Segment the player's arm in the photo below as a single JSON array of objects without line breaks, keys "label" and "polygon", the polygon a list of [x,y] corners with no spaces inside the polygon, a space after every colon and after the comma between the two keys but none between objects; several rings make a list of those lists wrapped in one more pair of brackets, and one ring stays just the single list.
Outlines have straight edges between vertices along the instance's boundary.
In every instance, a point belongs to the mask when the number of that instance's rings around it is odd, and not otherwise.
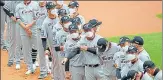
[{"label": "player's arm", "polygon": [[2,1],[0,1],[0,6],[4,6],[6,4]]},{"label": "player's arm", "polygon": [[97,52],[97,48],[85,46],[80,46],[80,49],[83,50],[87,51],[93,54],[97,54],[96,50]]}]

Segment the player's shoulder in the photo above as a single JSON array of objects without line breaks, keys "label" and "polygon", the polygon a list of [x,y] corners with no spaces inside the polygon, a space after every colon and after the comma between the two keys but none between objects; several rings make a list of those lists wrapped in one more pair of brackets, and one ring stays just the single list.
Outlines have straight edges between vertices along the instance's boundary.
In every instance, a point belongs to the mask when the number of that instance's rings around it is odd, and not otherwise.
[{"label": "player's shoulder", "polygon": [[23,2],[21,2],[17,4],[16,7],[23,7]]}]

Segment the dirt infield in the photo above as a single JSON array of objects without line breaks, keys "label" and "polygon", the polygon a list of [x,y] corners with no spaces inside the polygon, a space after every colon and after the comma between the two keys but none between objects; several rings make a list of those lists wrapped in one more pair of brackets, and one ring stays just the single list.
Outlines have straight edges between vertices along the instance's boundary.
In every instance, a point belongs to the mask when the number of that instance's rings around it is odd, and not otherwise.
[{"label": "dirt infield", "polygon": [[[160,1],[79,1],[80,6],[79,10],[80,14],[84,16],[87,22],[89,19],[96,18],[101,21],[102,21],[103,24],[101,26],[100,32],[97,32],[104,37],[118,36],[125,35],[137,34],[144,33],[161,32],[162,30],[162,20],[157,18],[156,15],[162,12],[162,2]],[[25,74],[26,68],[25,64],[22,61],[21,68],[21,69],[16,71],[15,69],[15,65],[12,67],[7,67],[7,60],[8,56],[7,52],[1,51],[1,80],[37,80],[37,78],[39,74],[39,69],[37,69],[36,73],[33,75],[26,76]],[[47,78],[43,80],[51,80],[50,77],[47,77]]]}]

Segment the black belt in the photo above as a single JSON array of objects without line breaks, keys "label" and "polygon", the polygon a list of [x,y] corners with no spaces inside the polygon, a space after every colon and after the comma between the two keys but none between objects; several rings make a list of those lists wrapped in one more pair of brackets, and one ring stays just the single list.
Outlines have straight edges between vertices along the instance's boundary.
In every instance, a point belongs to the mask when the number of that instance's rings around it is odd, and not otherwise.
[{"label": "black belt", "polygon": [[87,64],[84,66],[93,67],[98,67],[99,65],[100,64],[91,65]]}]

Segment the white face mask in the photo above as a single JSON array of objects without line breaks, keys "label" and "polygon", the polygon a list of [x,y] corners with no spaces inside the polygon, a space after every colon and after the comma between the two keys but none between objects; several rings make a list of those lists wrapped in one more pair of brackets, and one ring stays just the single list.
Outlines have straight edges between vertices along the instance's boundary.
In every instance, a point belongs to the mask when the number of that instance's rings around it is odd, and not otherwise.
[{"label": "white face mask", "polygon": [[136,58],[136,55],[132,54],[127,54],[126,59],[127,60],[131,61],[132,60]]},{"label": "white face mask", "polygon": [[70,15],[70,16],[74,14],[76,12],[75,8],[71,8],[69,9]]},{"label": "white face mask", "polygon": [[92,32],[87,32],[85,33],[86,37],[92,37],[94,33]]},{"label": "white face mask", "polygon": [[64,27],[68,29],[69,27],[70,24],[71,26],[72,22],[69,22],[65,24],[64,23]]},{"label": "white face mask", "polygon": [[124,47],[122,47],[122,51],[126,53],[126,51],[127,51],[129,46],[127,45]]},{"label": "white face mask", "polygon": [[82,29],[82,25],[80,25],[78,27],[80,31]]},{"label": "white face mask", "polygon": [[51,9],[51,14],[58,16],[57,15],[56,10],[54,8],[52,11]]},{"label": "white face mask", "polygon": [[77,33],[73,33],[69,35],[71,36],[71,38],[75,39],[79,37],[79,34]]}]

